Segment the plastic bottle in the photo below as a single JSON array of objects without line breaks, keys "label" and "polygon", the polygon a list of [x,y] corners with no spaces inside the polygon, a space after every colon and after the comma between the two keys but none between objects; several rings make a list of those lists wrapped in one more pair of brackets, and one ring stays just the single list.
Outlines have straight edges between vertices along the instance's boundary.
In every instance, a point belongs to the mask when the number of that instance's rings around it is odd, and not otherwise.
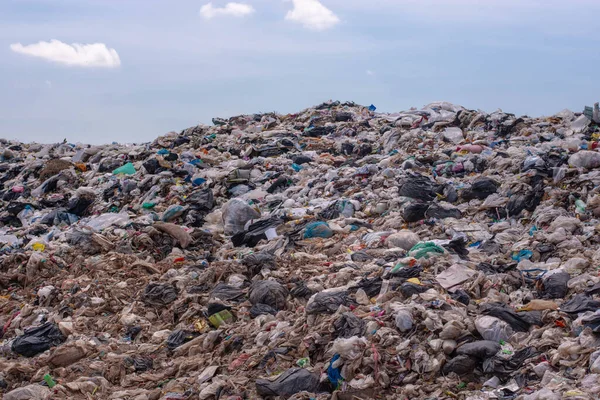
[{"label": "plastic bottle", "polygon": [[585,213],[586,209],[586,205],[581,199],[577,199],[575,202],[576,211],[578,214],[582,214]]}]

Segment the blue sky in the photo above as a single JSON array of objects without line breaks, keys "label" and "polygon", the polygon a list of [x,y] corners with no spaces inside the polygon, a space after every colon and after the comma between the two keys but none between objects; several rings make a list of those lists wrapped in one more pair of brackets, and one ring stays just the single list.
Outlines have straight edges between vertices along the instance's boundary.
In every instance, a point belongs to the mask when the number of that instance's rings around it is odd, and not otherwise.
[{"label": "blue sky", "polygon": [[[592,0],[319,0],[236,0],[234,8],[226,6],[229,1],[213,0],[207,12],[207,0],[0,0],[0,137],[42,142],[68,140],[94,143],[151,141],[158,135],[209,121],[212,117],[271,111],[294,112],[329,99],[350,100],[365,104],[375,103],[379,111],[398,111],[440,100],[489,111],[499,108],[516,114],[549,115],[568,107],[576,111],[600,99],[600,1]],[[70,47],[73,43],[105,45],[77,50]]]}]

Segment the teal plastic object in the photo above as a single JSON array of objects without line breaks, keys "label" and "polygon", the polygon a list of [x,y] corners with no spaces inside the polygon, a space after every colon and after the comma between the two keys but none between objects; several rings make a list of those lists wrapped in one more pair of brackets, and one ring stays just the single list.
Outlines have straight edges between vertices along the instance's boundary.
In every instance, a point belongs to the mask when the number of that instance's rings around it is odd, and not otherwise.
[{"label": "teal plastic object", "polygon": [[132,175],[136,173],[135,167],[134,167],[132,163],[128,163],[114,170],[113,173],[115,175],[121,174],[128,175]]},{"label": "teal plastic object", "polygon": [[319,221],[320,222],[312,222],[307,225],[305,229],[304,235],[304,239],[313,238],[329,238],[333,236],[333,232],[327,223]]},{"label": "teal plastic object", "polygon": [[439,255],[444,253],[444,249],[442,247],[438,246],[432,242],[423,242],[417,244],[409,251],[409,255],[417,259],[424,258],[428,258],[431,256]]},{"label": "teal plastic object", "polygon": [[524,259],[529,259],[533,256],[533,252],[530,250],[521,250],[521,251],[513,253],[512,257],[511,258],[515,261],[519,262]]}]

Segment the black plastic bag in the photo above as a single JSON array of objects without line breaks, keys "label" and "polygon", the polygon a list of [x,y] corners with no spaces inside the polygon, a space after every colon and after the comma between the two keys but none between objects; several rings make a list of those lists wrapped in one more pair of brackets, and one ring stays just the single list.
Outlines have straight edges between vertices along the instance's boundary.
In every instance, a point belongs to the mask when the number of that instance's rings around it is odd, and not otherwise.
[{"label": "black plastic bag", "polygon": [[166,306],[176,300],[178,295],[177,290],[172,286],[167,284],[151,283],[146,286],[146,287],[142,296],[142,301],[147,304],[153,306],[162,307]]},{"label": "black plastic bag", "polygon": [[453,372],[459,375],[465,375],[473,372],[479,363],[477,358],[466,355],[459,355],[452,359],[443,366],[442,373],[446,375]]},{"label": "black plastic bag", "polygon": [[429,204],[425,203],[421,203],[413,202],[404,207],[403,211],[402,216],[405,221],[409,223],[417,222],[425,219],[425,214],[429,208]]},{"label": "black plastic bag", "polygon": [[287,398],[299,392],[305,391],[312,393],[327,392],[326,387],[320,384],[319,375],[314,374],[303,368],[291,368],[283,373],[274,382],[264,379],[260,379],[256,380],[256,389],[259,396],[266,397],[271,397],[280,396]]},{"label": "black plastic bag", "polygon": [[241,289],[230,286],[223,283],[218,283],[214,288],[211,293],[210,298],[212,299],[217,298],[224,301],[237,301],[235,302],[243,301],[244,292]]},{"label": "black plastic bag", "polygon": [[517,216],[524,210],[532,212],[534,211],[540,203],[545,193],[544,190],[544,184],[543,177],[536,175],[531,178],[530,183],[531,188],[524,193],[514,195],[510,198],[506,208],[509,216]]},{"label": "black plastic bag", "polygon": [[411,267],[402,267],[395,271],[389,273],[389,276],[393,277],[397,277],[405,279],[416,278],[414,277],[419,277],[420,275],[423,271],[423,267],[418,265],[417,266]]},{"label": "black plastic bag", "polygon": [[338,112],[336,113],[335,114],[335,121],[338,122],[344,122],[351,121],[353,118],[351,113],[345,112]]},{"label": "black plastic bag", "polygon": [[474,342],[465,344],[458,348],[455,352],[459,355],[466,355],[474,357],[481,359],[486,359],[494,356],[500,351],[501,347],[499,343],[492,341],[484,340]]},{"label": "black plastic bag", "polygon": [[309,289],[303,281],[296,283],[295,287],[290,290],[290,295],[294,298],[307,298],[311,297],[314,293],[311,289]]},{"label": "black plastic bag", "polygon": [[199,335],[198,333],[178,329],[172,332],[169,336],[167,340],[167,347],[172,350],[193,339]]},{"label": "black plastic bag", "polygon": [[594,314],[588,317],[582,318],[581,322],[584,327],[588,327],[595,333],[600,333],[600,315]]},{"label": "black plastic bag", "polygon": [[67,212],[81,217],[85,214],[90,205],[94,202],[94,198],[84,196],[79,197],[74,197],[70,199],[67,208]]},{"label": "black plastic bag", "polygon": [[287,303],[288,290],[278,282],[269,280],[265,280],[263,281],[256,281],[251,285],[249,293],[249,301],[253,304],[265,304],[278,310],[284,309]]},{"label": "black plastic bag", "polygon": [[470,188],[468,188],[462,191],[461,196],[463,199],[468,201],[474,199],[478,199],[483,200],[492,194],[496,193],[499,185],[497,182],[489,178],[479,178],[474,181]]},{"label": "black plastic bag", "polygon": [[303,133],[304,136],[311,137],[319,137],[331,134],[335,131],[335,127],[333,126],[322,126],[320,127],[314,127],[310,128]]},{"label": "black plastic bag", "polygon": [[368,297],[373,297],[379,294],[381,290],[382,284],[382,279],[378,277],[374,278],[364,278],[356,284],[356,286],[351,287],[350,290],[355,291],[359,289],[363,289]]},{"label": "black plastic bag", "polygon": [[306,305],[306,314],[332,314],[336,312],[340,305],[347,305],[351,302],[346,291],[340,291],[338,292],[321,292],[315,295],[311,302]]},{"label": "black plastic bag", "polygon": [[193,209],[205,211],[209,211],[213,209],[214,205],[214,196],[211,188],[203,188],[190,194],[185,200],[186,203],[190,205]]},{"label": "black plastic bag", "polygon": [[214,302],[212,303],[207,304],[207,311],[206,313],[208,317],[209,317],[222,311],[225,310],[231,311],[232,308],[220,303]]},{"label": "black plastic bag", "polygon": [[460,289],[450,294],[451,298],[463,304],[468,306],[470,302],[470,296],[464,290]]},{"label": "black plastic bag", "polygon": [[520,368],[527,359],[534,357],[540,353],[533,347],[528,347],[515,352],[515,353],[511,358],[507,360],[502,357],[494,356],[483,361],[483,372],[491,374],[497,374],[501,376],[506,376],[511,374]]},{"label": "black plastic bag", "polygon": [[147,172],[148,174],[152,174],[153,175],[157,173],[161,167],[157,159],[153,158],[144,162],[142,165]]},{"label": "black plastic bag", "polygon": [[483,272],[487,275],[491,275],[495,274],[508,272],[516,267],[516,264],[497,264],[481,263],[477,265],[476,269]]},{"label": "black plastic bag", "polygon": [[365,321],[359,318],[354,314],[350,312],[346,312],[341,315],[333,324],[336,337],[347,338],[354,336],[362,337],[365,329],[366,325]]},{"label": "black plastic bag", "polygon": [[495,317],[500,319],[506,322],[510,325],[512,329],[518,332],[526,332],[530,330],[531,323],[525,319],[524,319],[522,315],[518,314],[514,311],[507,308],[503,305],[499,304],[486,304],[481,307],[483,314]]},{"label": "black plastic bag", "polygon": [[371,261],[375,257],[373,257],[364,251],[361,251],[363,250],[352,253],[351,258],[352,261],[357,262],[367,262]]},{"label": "black plastic bag", "polygon": [[570,300],[562,304],[559,311],[565,312],[571,314],[575,314],[587,311],[591,311],[593,312],[600,309],[600,301],[593,300],[592,298],[584,294],[577,294]]},{"label": "black plastic bag", "polygon": [[260,241],[267,238],[265,232],[270,229],[279,226],[282,220],[278,217],[272,217],[267,219],[261,220],[251,224],[246,231],[240,232],[234,235],[231,239],[234,246],[239,247],[245,245],[252,247],[256,246]]},{"label": "black plastic bag", "polygon": [[281,176],[274,181],[269,187],[266,191],[271,194],[275,192],[276,190],[280,188],[284,188],[290,185],[291,180],[286,176]]},{"label": "black plastic bag", "polygon": [[428,219],[431,218],[441,219],[452,218],[458,219],[462,218],[462,214],[459,209],[453,208],[445,208],[441,206],[436,204],[432,204],[425,212],[424,216]]},{"label": "black plastic bag", "polygon": [[260,252],[253,253],[247,256],[242,259],[242,264],[247,267],[251,278],[252,277],[258,274],[263,268],[272,269],[276,269],[276,264],[275,257],[271,254],[267,252],[262,251]]},{"label": "black plastic bag", "polygon": [[422,293],[428,290],[430,288],[425,286],[409,282],[404,282],[398,289],[401,294],[406,298],[412,297],[413,295]]},{"label": "black plastic bag", "polygon": [[64,342],[66,339],[60,331],[57,325],[49,322],[35,328],[29,329],[21,336],[17,337],[12,344],[11,348],[13,352],[26,357],[32,357]]},{"label": "black plastic bag", "polygon": [[258,303],[252,306],[249,311],[251,318],[255,318],[261,315],[271,314],[272,315],[276,315],[278,311],[272,307],[266,304]]},{"label": "black plastic bag", "polygon": [[292,159],[295,164],[300,165],[301,165],[312,162],[313,161],[310,157],[302,155],[297,155]]},{"label": "black plastic bag", "polygon": [[469,253],[466,247],[466,241],[462,237],[458,237],[458,238],[451,240],[450,243],[446,244],[442,246],[451,253],[459,255],[462,259],[466,259]]},{"label": "black plastic bag", "polygon": [[542,290],[540,290],[540,297],[544,299],[560,299],[564,298],[567,294],[568,290],[568,282],[571,278],[570,274],[566,272],[560,272],[549,276],[542,281]]},{"label": "black plastic bag", "polygon": [[407,181],[402,184],[399,188],[399,195],[402,196],[420,200],[426,202],[434,200],[436,196],[434,189],[434,183],[424,176],[420,175],[414,175],[409,177],[408,177]]},{"label": "black plastic bag", "polygon": [[135,368],[135,372],[143,372],[152,369],[153,365],[153,359],[149,357],[139,356],[134,356],[132,357],[128,357],[124,359],[125,366],[131,366]]}]

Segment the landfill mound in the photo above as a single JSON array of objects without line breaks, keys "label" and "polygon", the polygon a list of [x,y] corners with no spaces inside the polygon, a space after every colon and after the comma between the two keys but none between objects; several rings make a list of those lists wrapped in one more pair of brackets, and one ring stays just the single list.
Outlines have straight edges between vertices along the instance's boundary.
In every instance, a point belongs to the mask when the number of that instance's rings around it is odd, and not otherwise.
[{"label": "landfill mound", "polygon": [[391,115],[351,103],[328,102],[295,114],[243,115],[171,133],[143,145],[23,144],[3,139],[1,155],[0,388],[3,399],[121,399],[126,400],[187,399],[521,399],[526,400],[595,399],[600,397],[600,247],[597,233],[600,228],[600,129],[590,116],[566,110],[546,118],[519,117],[499,111],[490,114],[441,102]]}]

